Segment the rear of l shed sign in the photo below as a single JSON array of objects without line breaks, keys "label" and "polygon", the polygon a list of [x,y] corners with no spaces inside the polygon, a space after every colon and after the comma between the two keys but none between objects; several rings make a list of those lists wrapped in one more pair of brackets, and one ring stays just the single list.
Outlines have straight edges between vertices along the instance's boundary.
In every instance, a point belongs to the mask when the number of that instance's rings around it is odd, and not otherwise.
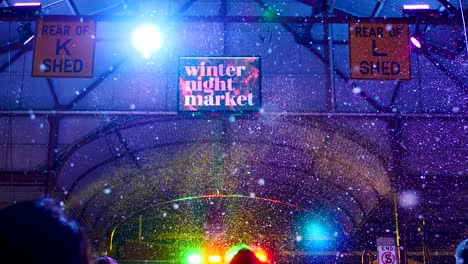
[{"label": "rear of l shed sign", "polygon": [[349,22],[349,29],[350,65],[350,74],[352,79],[402,79],[406,80],[411,78],[410,60],[409,49],[408,25],[399,23],[392,24],[382,23],[373,23]]},{"label": "rear of l shed sign", "polygon": [[36,36],[34,52],[32,76],[37,77],[92,77],[93,73],[93,66],[96,28],[95,21],[60,21],[38,20],[36,30]]}]

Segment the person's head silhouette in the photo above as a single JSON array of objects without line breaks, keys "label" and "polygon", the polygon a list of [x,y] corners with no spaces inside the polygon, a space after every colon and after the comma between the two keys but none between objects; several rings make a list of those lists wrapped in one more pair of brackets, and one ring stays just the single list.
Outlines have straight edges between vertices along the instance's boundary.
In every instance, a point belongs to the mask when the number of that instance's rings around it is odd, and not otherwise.
[{"label": "person's head silhouette", "polygon": [[455,259],[456,257],[456,264],[468,264],[468,239],[463,240],[458,246],[456,250]]},{"label": "person's head silhouette", "polygon": [[80,228],[73,222],[68,221],[63,214],[61,208],[57,207],[51,199],[45,199],[38,201],[21,202],[6,208],[0,211],[0,259],[2,263],[41,264],[88,264],[92,262],[88,241]]},{"label": "person's head silhouette", "polygon": [[238,251],[238,252],[232,259],[230,262],[230,264],[259,264],[260,262],[253,252],[251,250],[247,249],[242,249]]},{"label": "person's head silhouette", "polygon": [[101,256],[103,257],[99,257],[95,260],[95,264],[119,264],[115,260],[111,258],[106,256]]}]

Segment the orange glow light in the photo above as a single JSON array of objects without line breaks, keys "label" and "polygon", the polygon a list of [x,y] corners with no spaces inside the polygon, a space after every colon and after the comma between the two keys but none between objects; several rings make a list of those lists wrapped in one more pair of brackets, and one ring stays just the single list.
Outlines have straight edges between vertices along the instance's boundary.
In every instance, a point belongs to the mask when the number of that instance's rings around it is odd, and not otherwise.
[{"label": "orange glow light", "polygon": [[220,263],[221,261],[221,256],[217,255],[212,255],[214,256],[209,256],[208,258],[208,262],[211,263]]},{"label": "orange glow light", "polygon": [[267,260],[267,256],[263,253],[256,253],[255,255],[258,259],[259,261],[265,263]]},{"label": "orange glow light", "polygon": [[258,247],[251,247],[251,248],[255,255],[258,260],[263,263],[267,263],[268,259],[268,257],[266,253],[262,248]]}]

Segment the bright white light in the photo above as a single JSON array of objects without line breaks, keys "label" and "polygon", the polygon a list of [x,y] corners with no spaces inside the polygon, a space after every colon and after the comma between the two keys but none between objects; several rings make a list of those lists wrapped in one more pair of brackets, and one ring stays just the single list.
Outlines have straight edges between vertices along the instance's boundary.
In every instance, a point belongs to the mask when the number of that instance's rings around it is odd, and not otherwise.
[{"label": "bright white light", "polygon": [[132,35],[132,43],[135,48],[140,52],[141,52],[146,59],[150,58],[152,54],[160,48],[162,40],[162,35],[159,29],[159,27],[153,24],[145,24],[137,27]]},{"label": "bright white light", "polygon": [[29,3],[15,3],[14,6],[17,7],[36,7],[41,6],[41,3],[37,2],[33,2]]},{"label": "bright white light", "polygon": [[208,258],[208,262],[211,263],[220,263],[221,261],[221,256],[215,255],[213,256],[209,256]]},{"label": "bright white light", "polygon": [[410,39],[410,40],[414,46],[418,47],[416,48],[421,48],[422,46],[419,40],[415,37],[411,36]]},{"label": "bright white light", "polygon": [[33,35],[31,36],[27,39],[24,41],[24,45],[25,45],[31,41],[35,36]]},{"label": "bright white light", "polygon": [[403,5],[403,9],[406,10],[426,10],[430,8],[428,4],[417,4],[415,5]]},{"label": "bright white light", "polygon": [[407,208],[409,209],[413,208],[419,204],[419,197],[417,193],[414,191],[408,190],[400,193],[399,198],[399,203],[403,208]]},{"label": "bright white light", "polygon": [[201,258],[203,257],[198,254],[192,254],[194,255],[190,255],[187,260],[188,260],[188,263],[202,263],[203,259]]},{"label": "bright white light", "polygon": [[352,91],[354,94],[358,94],[361,93],[361,88],[359,87],[354,87]]}]

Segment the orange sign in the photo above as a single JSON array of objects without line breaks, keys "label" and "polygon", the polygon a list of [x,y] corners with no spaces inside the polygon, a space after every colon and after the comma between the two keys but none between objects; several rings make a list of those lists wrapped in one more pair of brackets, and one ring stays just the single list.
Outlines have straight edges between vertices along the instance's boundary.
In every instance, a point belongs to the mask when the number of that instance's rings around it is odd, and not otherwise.
[{"label": "orange sign", "polygon": [[93,73],[95,38],[96,26],[94,21],[60,21],[38,20],[36,28],[35,44],[33,62],[32,77],[92,77]]},{"label": "orange sign", "polygon": [[367,23],[355,22],[349,22],[349,29],[350,68],[350,75],[352,79],[411,79],[411,74],[409,49],[408,24]]}]

